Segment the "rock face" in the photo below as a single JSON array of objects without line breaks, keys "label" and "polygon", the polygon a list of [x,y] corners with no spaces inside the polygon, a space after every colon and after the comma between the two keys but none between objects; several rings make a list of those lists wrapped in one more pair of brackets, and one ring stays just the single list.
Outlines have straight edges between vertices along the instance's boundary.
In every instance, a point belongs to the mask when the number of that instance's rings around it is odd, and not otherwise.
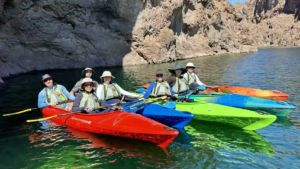
[{"label": "rock face", "polygon": [[[130,60],[138,55],[141,57],[148,63],[159,63],[206,55],[212,55],[226,53],[236,53],[253,51],[257,50],[254,42],[245,40],[245,37],[240,37],[240,35],[235,33],[237,23],[240,23],[239,18],[235,13],[234,7],[226,0],[174,0],[170,1],[162,1],[159,6],[145,9],[140,13],[133,31],[133,36],[132,51],[123,59]],[[136,63],[128,62],[124,62],[123,65],[130,65]]]},{"label": "rock face", "polygon": [[63,68],[76,68],[102,66],[130,65],[166,62],[199,56],[256,51],[258,46],[264,47],[275,46],[300,46],[300,25],[298,21],[300,17],[300,0],[249,0],[245,3],[233,6],[226,0],[87,0],[49,0],[45,1],[35,0],[0,0],[0,84],[2,83],[1,77],[6,77],[10,75],[36,70]]},{"label": "rock face", "polygon": [[0,0],[0,63],[0,77],[5,77],[11,75],[35,70],[65,68],[76,68],[88,66],[92,67],[99,66],[107,66],[122,65],[122,59],[130,50],[131,33],[137,17],[140,11],[144,9],[144,4],[143,0],[54,0],[41,1],[37,0]]},{"label": "rock face", "polygon": [[241,16],[243,12],[246,13],[247,18],[245,18],[245,22],[241,26],[240,28],[243,34],[247,34],[248,38],[256,42],[257,46],[261,47],[265,47],[294,46],[300,46],[300,33],[299,35],[300,28],[300,24],[298,20],[297,13],[299,7],[297,8],[299,1],[295,0],[289,1],[291,0],[250,0],[243,4],[239,4],[235,5],[236,10]]}]

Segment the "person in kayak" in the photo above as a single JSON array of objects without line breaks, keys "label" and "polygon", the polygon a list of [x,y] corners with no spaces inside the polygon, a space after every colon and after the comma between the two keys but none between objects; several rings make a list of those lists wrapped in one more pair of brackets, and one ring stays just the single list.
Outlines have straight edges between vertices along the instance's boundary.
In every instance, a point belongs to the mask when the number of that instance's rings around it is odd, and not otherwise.
[{"label": "person in kayak", "polygon": [[[42,82],[45,87],[40,92],[38,96],[38,107],[42,107],[51,106],[58,107],[67,110],[71,110],[72,105],[73,103],[60,104],[66,102],[69,100],[75,100],[75,97],[69,93],[65,87],[61,85],[54,83],[54,81],[52,77],[48,74],[46,74],[42,76]],[[61,105],[56,105],[59,104]]]},{"label": "person in kayak", "polygon": [[172,73],[172,75],[167,78],[167,81],[168,83],[172,88],[175,93],[178,94],[186,93],[189,89],[189,87],[186,81],[183,77],[182,74],[186,72],[186,69],[182,68],[182,66],[178,65],[177,65],[173,68],[175,69],[169,69],[170,73]]},{"label": "person in kayak", "polygon": [[97,84],[90,78],[84,78],[80,87],[81,88],[79,93],[77,95],[73,105],[72,110],[74,112],[82,112],[90,114],[95,114],[99,113],[94,109],[98,109],[101,107],[107,107],[105,110],[100,113],[104,113],[112,111],[112,109],[108,107],[113,105],[104,103],[103,101],[99,100],[97,96],[96,95],[94,86]]},{"label": "person in kayak", "polygon": [[196,83],[201,86],[207,86],[202,82],[201,82],[197,75],[194,72],[195,67],[193,63],[192,62],[188,62],[190,63],[187,63],[186,68],[187,72],[183,75],[183,77],[186,81],[188,85],[191,85],[192,83]]},{"label": "person in kayak", "polygon": [[[110,71],[104,71],[101,77],[100,76],[101,82],[98,86],[97,90],[96,91],[97,97],[101,100],[103,100],[113,102],[120,102],[121,100],[122,95],[125,96],[129,97],[134,99],[139,97],[139,95],[133,94],[122,89],[118,84],[110,82],[116,77],[112,76],[112,75]],[[128,98],[126,98],[125,101],[133,101]]]},{"label": "person in kayak", "polygon": [[[92,77],[95,72],[92,68],[85,68],[82,72],[83,77],[82,79],[79,80],[72,89],[70,93],[73,95],[78,93],[81,89],[80,87],[81,87],[82,82],[83,78],[91,78],[92,78]],[[94,87],[97,88],[98,84],[95,80],[94,83]]]},{"label": "person in kayak", "polygon": [[163,72],[162,70],[158,70],[156,73],[156,81],[149,84],[149,86],[146,92],[143,97],[144,99],[151,98],[155,98],[163,96],[172,96],[177,97],[177,96],[168,83],[169,82],[164,81],[163,78]]},{"label": "person in kayak", "polygon": [[[186,69],[182,68],[182,66],[178,65],[177,65],[173,68],[175,69],[169,69],[170,73],[173,73],[167,79],[168,84],[171,86],[173,91],[178,95],[185,95],[189,94],[189,86],[185,79],[183,78],[182,74],[186,72]],[[183,97],[178,100],[180,102],[194,102],[194,100],[193,99],[189,99],[185,97]]]}]

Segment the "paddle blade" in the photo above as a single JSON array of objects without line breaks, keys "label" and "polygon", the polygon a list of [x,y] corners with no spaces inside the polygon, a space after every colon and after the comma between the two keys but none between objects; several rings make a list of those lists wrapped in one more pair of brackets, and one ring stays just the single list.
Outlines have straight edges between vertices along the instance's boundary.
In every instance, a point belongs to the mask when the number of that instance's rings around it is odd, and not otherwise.
[{"label": "paddle blade", "polygon": [[3,116],[8,116],[15,115],[27,112],[31,111],[33,109],[27,109],[25,110],[13,113],[7,114],[3,114]]},{"label": "paddle blade", "polygon": [[229,93],[227,94],[232,93],[234,93],[230,90],[225,88],[219,88],[219,90],[223,93]]},{"label": "paddle blade", "polygon": [[150,84],[146,84],[143,86],[144,89],[148,89],[149,85]]},{"label": "paddle blade", "polygon": [[55,116],[52,116],[44,118],[32,120],[27,120],[28,123],[33,122],[35,122],[47,120],[53,118],[58,117],[58,115],[53,115]]},{"label": "paddle blade", "polygon": [[207,88],[204,86],[198,86],[197,89],[204,90]]}]

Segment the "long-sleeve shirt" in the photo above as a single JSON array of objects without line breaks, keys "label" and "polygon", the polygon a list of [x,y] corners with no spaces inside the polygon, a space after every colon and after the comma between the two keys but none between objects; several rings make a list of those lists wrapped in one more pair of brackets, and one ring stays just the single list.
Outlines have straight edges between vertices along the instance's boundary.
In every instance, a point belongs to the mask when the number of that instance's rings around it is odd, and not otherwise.
[{"label": "long-sleeve shirt", "polygon": [[[71,91],[75,92],[73,93],[78,93],[80,91],[82,83],[82,79],[78,81],[72,89]],[[98,83],[95,81],[93,81],[95,89],[96,87],[97,89]]]},{"label": "long-sleeve shirt", "polygon": [[[195,73],[191,73],[191,76],[194,76],[196,80],[196,83],[198,83],[198,85],[203,86],[205,86],[205,84],[201,82],[197,75]],[[184,77],[187,81],[189,79],[188,74],[189,73],[185,73],[183,76],[183,79]]]},{"label": "long-sleeve shirt", "polygon": [[[73,112],[85,112],[85,109],[88,107],[80,107],[80,103],[83,97],[83,95],[84,94],[81,93],[77,94],[76,98],[73,104],[72,111]],[[104,102],[100,100],[98,100],[99,103],[101,107],[107,107],[111,106],[111,105]],[[91,114],[95,114],[98,112],[93,111],[91,112],[89,113]]]},{"label": "long-sleeve shirt", "polygon": [[[46,93],[45,88],[41,90],[38,96],[38,106],[39,108],[41,107],[45,107],[50,105],[47,103],[46,102]],[[75,100],[75,97],[69,93],[65,87],[61,85],[56,85],[59,87],[60,87],[61,90],[63,95],[67,97],[70,100]],[[54,89],[54,85],[53,87],[49,89],[48,87],[49,92],[50,91],[53,91]]]},{"label": "long-sleeve shirt", "polygon": [[[153,89],[154,89],[155,85],[155,82],[151,82],[153,83],[150,83],[146,92],[143,97],[145,99],[149,98],[150,94],[151,94]],[[169,84],[169,87],[170,91],[172,97],[175,93],[171,87],[170,86]]]},{"label": "long-sleeve shirt", "polygon": [[[114,83],[114,85],[121,94],[129,97],[136,98],[138,97],[138,95],[131,93],[127,91],[126,91],[119,86],[118,84]],[[102,92],[103,90],[104,92],[103,88],[104,87],[102,86],[107,84],[103,83],[103,85],[99,85],[98,86],[96,92],[97,97],[100,98],[101,98]]]}]

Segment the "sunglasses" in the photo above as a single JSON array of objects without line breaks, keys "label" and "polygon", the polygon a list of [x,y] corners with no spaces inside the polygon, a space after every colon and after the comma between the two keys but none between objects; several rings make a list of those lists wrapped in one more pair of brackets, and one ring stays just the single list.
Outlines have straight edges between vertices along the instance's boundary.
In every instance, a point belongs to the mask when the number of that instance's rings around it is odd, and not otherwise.
[{"label": "sunglasses", "polygon": [[157,77],[163,77],[163,75],[162,74],[158,74],[158,75],[155,76]]},{"label": "sunglasses", "polygon": [[85,87],[92,86],[93,86],[93,83],[87,83],[89,84],[84,84]]},{"label": "sunglasses", "polygon": [[48,81],[51,81],[52,79],[53,78],[48,78],[43,81],[44,83]]}]

